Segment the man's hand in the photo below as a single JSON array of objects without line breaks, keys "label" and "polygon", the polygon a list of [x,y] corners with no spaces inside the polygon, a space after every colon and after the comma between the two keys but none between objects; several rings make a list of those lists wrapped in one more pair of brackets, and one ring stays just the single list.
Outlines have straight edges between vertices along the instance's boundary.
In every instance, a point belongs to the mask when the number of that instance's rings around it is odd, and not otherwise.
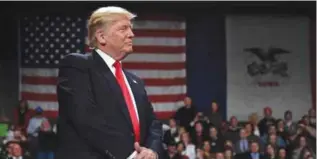
[{"label": "man's hand", "polygon": [[140,146],[138,142],[137,141],[134,145],[135,149],[136,152],[137,150],[137,154],[135,158],[136,159],[158,159],[158,155],[153,151],[150,149],[143,147]]}]

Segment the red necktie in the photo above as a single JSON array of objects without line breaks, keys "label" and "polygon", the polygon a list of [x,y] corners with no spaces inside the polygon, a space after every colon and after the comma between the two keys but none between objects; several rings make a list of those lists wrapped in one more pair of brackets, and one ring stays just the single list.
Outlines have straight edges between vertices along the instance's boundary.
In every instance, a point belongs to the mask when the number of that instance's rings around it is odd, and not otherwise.
[{"label": "red necktie", "polygon": [[115,72],[116,78],[120,86],[126,103],[129,111],[130,116],[133,126],[133,128],[135,136],[135,141],[138,142],[140,141],[140,132],[139,123],[137,117],[137,116],[133,103],[131,95],[129,92],[128,87],[125,82],[124,76],[123,73],[120,62],[118,61],[117,60],[114,64],[114,66],[116,70]]}]

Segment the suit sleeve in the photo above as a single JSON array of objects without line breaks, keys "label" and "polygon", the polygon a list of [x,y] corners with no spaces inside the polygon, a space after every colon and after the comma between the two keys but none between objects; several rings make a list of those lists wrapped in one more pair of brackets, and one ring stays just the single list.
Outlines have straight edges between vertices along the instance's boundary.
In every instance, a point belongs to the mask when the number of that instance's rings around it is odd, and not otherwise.
[{"label": "suit sleeve", "polygon": [[147,133],[148,133],[145,147],[149,148],[157,153],[159,159],[165,159],[166,157],[166,153],[163,147],[163,133],[162,124],[156,117],[154,113],[152,105],[146,96],[146,101],[148,102],[147,107],[148,105],[147,114],[148,114],[146,118],[147,119],[148,127]]},{"label": "suit sleeve", "polygon": [[104,135],[103,123],[103,119],[102,114],[98,112],[91,90],[91,86],[89,78],[89,74],[87,64],[87,60],[82,57],[72,56],[65,56],[65,58],[61,64],[59,70],[57,89],[58,100],[60,109],[59,113],[60,117],[66,119],[73,127],[78,134],[83,140],[89,146],[94,149],[102,155],[109,156],[106,146],[106,141],[103,141],[101,137]]}]

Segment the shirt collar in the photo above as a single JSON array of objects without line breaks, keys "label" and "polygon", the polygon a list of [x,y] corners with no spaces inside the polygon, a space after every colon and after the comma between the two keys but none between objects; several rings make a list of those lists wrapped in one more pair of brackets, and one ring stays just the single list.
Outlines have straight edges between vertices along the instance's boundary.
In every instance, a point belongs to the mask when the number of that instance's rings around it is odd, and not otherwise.
[{"label": "shirt collar", "polygon": [[112,68],[114,63],[115,63],[116,60],[114,59],[110,56],[104,52],[99,49],[95,49],[95,50],[101,57],[105,62],[109,68]]}]

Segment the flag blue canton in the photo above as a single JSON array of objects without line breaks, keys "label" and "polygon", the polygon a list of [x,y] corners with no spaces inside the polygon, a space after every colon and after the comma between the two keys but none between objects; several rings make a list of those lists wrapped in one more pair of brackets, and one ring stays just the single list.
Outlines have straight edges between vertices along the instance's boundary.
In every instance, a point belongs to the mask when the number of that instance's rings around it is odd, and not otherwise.
[{"label": "flag blue canton", "polygon": [[86,19],[79,17],[50,16],[31,16],[21,18],[20,25],[20,44],[21,62],[21,66],[25,68],[51,68],[56,68],[61,60],[66,54],[73,53],[84,53],[85,47],[86,27]]}]

